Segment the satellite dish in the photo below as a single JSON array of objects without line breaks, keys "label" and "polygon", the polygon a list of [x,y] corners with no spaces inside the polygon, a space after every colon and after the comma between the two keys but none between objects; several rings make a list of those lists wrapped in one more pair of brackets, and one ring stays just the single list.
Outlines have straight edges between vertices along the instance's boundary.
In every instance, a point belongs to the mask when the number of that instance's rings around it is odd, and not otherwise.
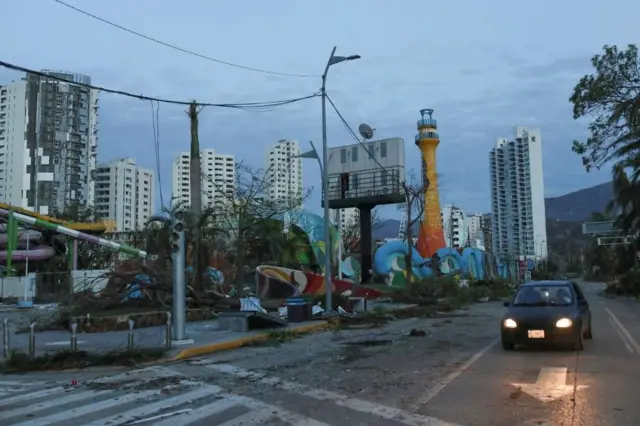
[{"label": "satellite dish", "polygon": [[362,137],[366,140],[373,138],[374,133],[374,129],[373,129],[367,124],[364,123],[359,126],[359,132]]}]

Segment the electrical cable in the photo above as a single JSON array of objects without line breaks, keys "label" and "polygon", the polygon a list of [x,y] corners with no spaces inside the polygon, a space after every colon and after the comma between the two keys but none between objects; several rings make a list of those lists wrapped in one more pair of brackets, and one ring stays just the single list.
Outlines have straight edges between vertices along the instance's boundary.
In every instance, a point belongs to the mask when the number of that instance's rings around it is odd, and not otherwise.
[{"label": "electrical cable", "polygon": [[75,11],[118,29],[129,33],[155,43],[202,59],[232,67],[260,73],[287,77],[308,78],[318,78],[321,76],[288,73],[271,71],[237,64],[230,62],[218,59],[168,43],[125,27],[105,19],[81,9],[59,0],[53,0],[57,3]]},{"label": "electrical cable", "polygon": [[387,171],[386,167],[382,165],[369,149],[364,142],[360,140],[354,131],[345,119],[332,100],[326,93],[325,95],[327,99],[342,122],[343,124],[351,135],[363,148],[370,158],[374,159],[378,166],[385,171]]},{"label": "electrical cable", "polygon": [[163,196],[163,191],[161,175],[160,147],[159,124],[159,114],[160,104],[156,102],[154,105],[154,101],[150,101],[151,109],[152,120],[153,134],[155,157],[157,178],[159,187],[158,189],[160,197],[161,205],[163,207],[165,207]]},{"label": "electrical cable", "polygon": [[254,109],[278,107],[298,102],[304,100],[319,96],[320,91],[309,95],[297,98],[281,100],[262,102],[230,103],[205,103],[194,101],[180,101],[155,97],[134,94],[129,92],[87,84],[70,80],[44,72],[34,70],[2,61],[0,61],[0,67],[2,67],[50,79],[104,92],[142,100],[153,101],[160,103],[179,105],[190,105],[194,103],[201,107],[209,106],[214,107],[238,109],[250,111]]}]

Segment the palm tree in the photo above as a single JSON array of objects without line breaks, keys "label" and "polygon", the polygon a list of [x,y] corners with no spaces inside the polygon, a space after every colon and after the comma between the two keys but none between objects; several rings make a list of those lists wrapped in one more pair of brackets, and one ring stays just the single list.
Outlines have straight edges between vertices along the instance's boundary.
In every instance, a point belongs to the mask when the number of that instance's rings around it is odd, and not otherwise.
[{"label": "palm tree", "polygon": [[609,205],[609,211],[618,213],[615,219],[615,225],[621,229],[627,235],[637,233],[640,229],[640,147],[638,153],[633,157],[621,161],[614,166],[613,173],[614,198]]}]

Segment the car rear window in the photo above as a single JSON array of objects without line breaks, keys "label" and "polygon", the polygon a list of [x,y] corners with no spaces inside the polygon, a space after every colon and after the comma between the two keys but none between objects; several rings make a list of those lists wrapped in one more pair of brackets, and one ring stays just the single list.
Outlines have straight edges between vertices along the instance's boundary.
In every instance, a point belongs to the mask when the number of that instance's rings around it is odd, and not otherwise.
[{"label": "car rear window", "polygon": [[535,286],[522,286],[516,295],[513,305],[518,306],[568,306],[573,304],[574,297],[570,286],[566,285],[561,285],[547,286],[543,285]]}]

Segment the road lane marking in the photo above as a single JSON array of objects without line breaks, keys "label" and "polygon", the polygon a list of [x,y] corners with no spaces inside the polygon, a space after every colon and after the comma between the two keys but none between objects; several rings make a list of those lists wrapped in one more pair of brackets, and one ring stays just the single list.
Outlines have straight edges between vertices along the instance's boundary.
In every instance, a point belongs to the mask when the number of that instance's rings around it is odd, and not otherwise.
[{"label": "road lane marking", "polygon": [[473,355],[463,364],[430,389],[419,401],[412,406],[412,410],[416,410],[427,403],[434,398],[447,386],[460,376],[464,372],[470,368],[473,364],[490,350],[494,346],[501,340],[498,338],[482,349]]},{"label": "road lane marking", "polygon": [[[148,403],[125,412],[116,414],[107,418],[103,418],[87,424],[84,426],[100,426],[114,424],[137,424],[154,420],[149,418],[143,419],[164,409],[174,408],[183,404],[206,397],[210,395],[215,395],[221,391],[220,387],[211,385],[207,385],[189,392],[168,398],[164,398],[156,402]],[[175,426],[189,423],[182,423],[177,419],[173,418],[172,421]]]},{"label": "road lane marking", "polygon": [[[269,420],[275,418],[272,412],[268,410],[260,410],[256,411],[250,411],[235,418],[225,422],[217,426],[238,426],[259,425],[265,423]],[[168,426],[174,426],[172,425],[165,425]]]},{"label": "road lane marking", "polygon": [[574,389],[579,390],[589,387],[586,385],[567,385],[566,381],[568,370],[566,367],[544,367],[541,370],[535,383],[512,383],[512,385],[518,387],[524,392],[543,402],[549,402],[564,397],[573,393]]},{"label": "road lane marking", "polygon": [[102,391],[93,391],[71,392],[65,396],[60,397],[58,398],[48,399],[43,402],[35,404],[30,404],[24,407],[12,410],[4,411],[6,410],[0,411],[0,419],[6,419],[35,413],[36,412],[72,403],[75,403],[87,399],[113,393],[111,390],[106,390]]},{"label": "road lane marking", "polygon": [[[68,340],[64,340],[66,341],[57,341],[45,343],[46,346],[70,346],[70,341]],[[86,341],[79,341],[76,343],[82,345],[86,343]]]},{"label": "road lane marking", "polygon": [[609,317],[608,320],[612,327],[618,335],[622,341],[627,350],[632,354],[634,353],[634,350],[625,337],[616,325],[612,318]]},{"label": "road lane marking", "polygon": [[221,373],[235,376],[241,378],[248,378],[284,391],[298,394],[303,396],[321,401],[326,401],[356,411],[368,414],[411,426],[460,426],[433,417],[416,414],[403,410],[378,404],[344,395],[334,392],[307,386],[292,382],[289,382],[276,377],[269,377],[265,374],[255,372],[247,370],[227,364],[209,364],[204,367]]},{"label": "road lane marking", "polygon": [[119,397],[101,401],[91,404],[85,405],[44,417],[31,419],[21,423],[15,423],[14,426],[46,426],[58,422],[69,421],[98,411],[103,410],[127,403],[145,399],[159,394],[159,391],[144,391],[133,394],[126,394]]},{"label": "road lane marking", "polygon": [[[270,413],[272,418],[276,418],[287,424],[299,426],[331,426],[331,425],[297,413],[279,408],[248,397],[236,395],[228,395],[242,405],[256,411],[253,417],[242,415],[233,419],[218,425],[219,426],[244,426],[261,424],[260,423],[264,413]],[[183,423],[178,426],[192,425],[191,421],[188,423]],[[248,420],[255,420],[259,421],[255,423],[247,423]],[[169,426],[177,426],[177,423],[173,423]]]},{"label": "road lane marking", "polygon": [[611,311],[610,309],[606,308],[605,309],[619,330],[626,338],[628,342],[640,356],[640,345],[633,337],[630,333],[625,327]]},{"label": "road lane marking", "polygon": [[[203,420],[212,415],[220,413],[228,409],[239,405],[238,401],[232,398],[225,397],[201,407],[188,410],[182,410],[183,412],[159,421],[152,423],[155,426],[175,426],[188,425],[198,421]],[[154,420],[153,418],[148,418],[138,423],[142,423]]]},{"label": "road lane marking", "polygon": [[0,406],[9,405],[22,402],[26,400],[33,399],[41,398],[46,396],[60,392],[64,392],[67,388],[60,386],[59,387],[55,387],[38,391],[25,394],[17,395],[13,397],[7,398],[3,398],[0,402]]},{"label": "road lane marking", "polygon": [[[177,417],[168,419],[162,422],[155,422],[153,426],[187,426],[211,416],[215,411],[222,412],[224,406],[233,403],[233,405],[241,405],[252,410],[270,412],[272,417],[276,417],[286,423],[298,426],[332,426],[327,424],[291,411],[285,410],[280,408],[246,396],[231,394],[220,393],[216,395],[226,401],[216,407],[212,404],[195,409],[183,418]],[[166,373],[170,373],[174,375],[185,376],[184,374],[167,367],[158,367]],[[441,423],[432,424],[422,422],[415,426],[459,426],[456,425]],[[247,426],[252,423],[236,423],[234,418],[223,425],[234,425],[246,424]],[[249,416],[240,416],[241,420],[248,421]],[[255,415],[256,419],[262,415]]]}]

